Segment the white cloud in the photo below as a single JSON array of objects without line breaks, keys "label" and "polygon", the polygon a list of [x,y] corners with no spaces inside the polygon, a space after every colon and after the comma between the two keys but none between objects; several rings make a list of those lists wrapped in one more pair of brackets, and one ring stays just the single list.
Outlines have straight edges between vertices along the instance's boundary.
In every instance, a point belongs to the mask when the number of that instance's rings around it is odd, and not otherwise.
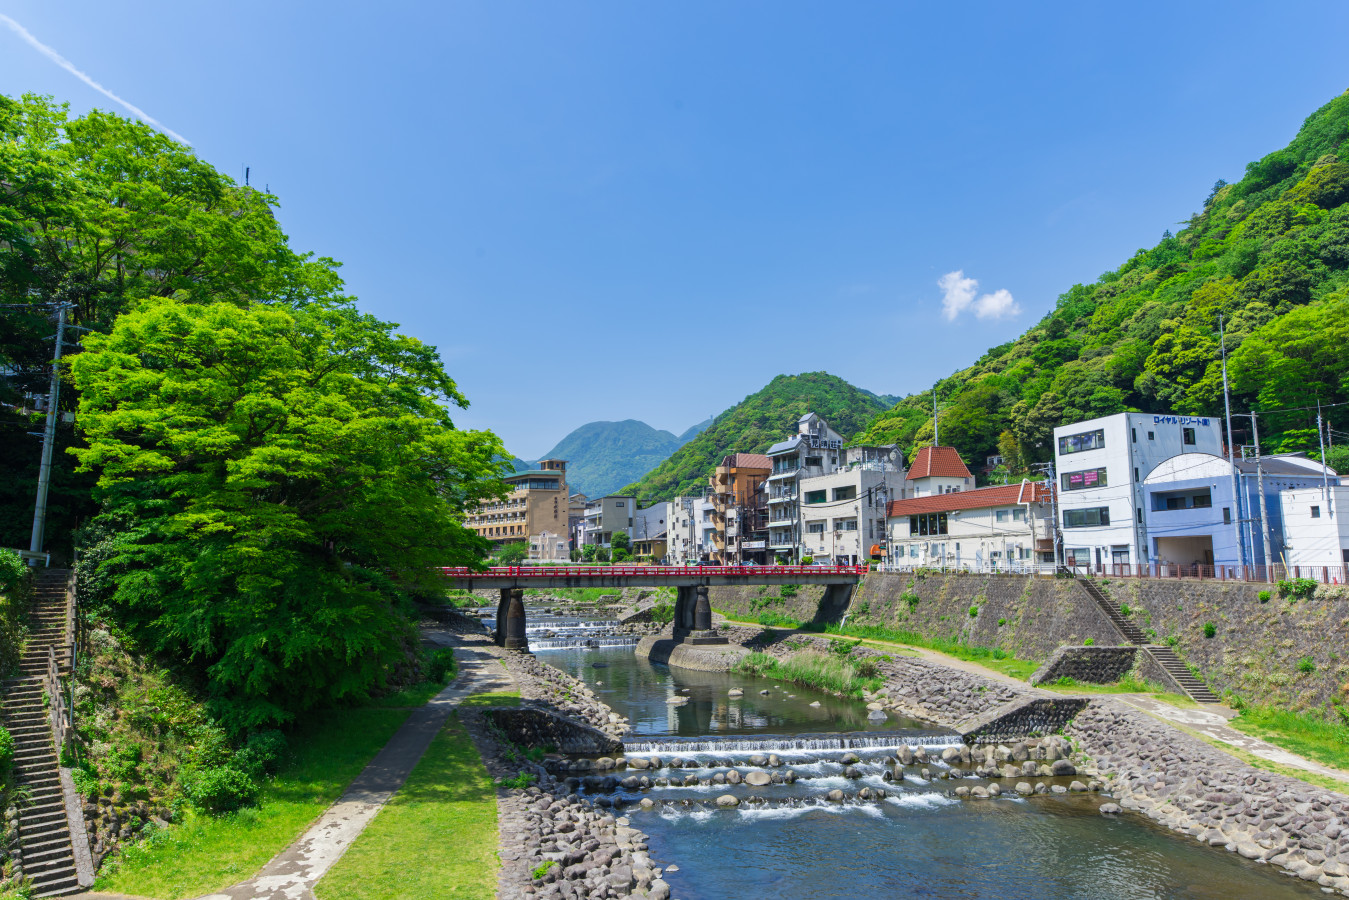
[{"label": "white cloud", "polygon": [[161,131],[178,142],[190,145],[190,141],[165,126],[142,110],[108,90],[50,47],[37,39],[15,20],[0,12],[0,20],[25,41],[44,55],[95,90],[122,106],[138,118]]},{"label": "white cloud", "polygon": [[963,311],[971,310],[977,318],[1000,318],[1019,314],[1021,310],[1010,292],[1005,289],[978,295],[978,280],[964,276],[963,270],[957,270],[944,275],[936,282],[943,292],[942,314],[949,321],[955,321]]}]

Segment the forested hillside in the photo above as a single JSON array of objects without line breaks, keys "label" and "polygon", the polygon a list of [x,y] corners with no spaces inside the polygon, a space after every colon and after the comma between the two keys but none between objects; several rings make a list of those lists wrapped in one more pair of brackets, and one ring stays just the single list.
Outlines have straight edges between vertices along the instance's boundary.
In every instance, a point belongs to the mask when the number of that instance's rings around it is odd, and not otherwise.
[{"label": "forested hillside", "polygon": [[728,452],[759,452],[795,433],[799,416],[814,411],[824,418],[846,438],[862,429],[885,405],[874,396],[829,373],[815,372],[796,375],[780,375],[761,390],[717,416],[709,426],[641,480],[623,489],[623,493],[651,499],[668,499],[678,494],[702,491],[708,475]]},{"label": "forested hillside", "polygon": [[[1066,422],[1128,410],[1220,415],[1223,409],[1218,320],[1224,318],[1234,410],[1279,410],[1349,401],[1349,188],[1349,92],[1314,112],[1288,146],[1248,165],[1244,177],[1235,184],[1218,181],[1200,209],[1176,235],[1166,232],[1155,247],[1144,249],[1091,284],[1070,287],[1050,314],[1019,338],[990,350],[970,368],[953,374],[939,383],[941,443],[955,445],[969,462],[1001,451],[1014,470],[1051,455],[1052,428]],[[859,440],[900,443],[907,451],[932,439],[931,394],[912,395],[874,419]],[[1275,450],[1316,449],[1315,411],[1303,410],[1260,416],[1262,445]],[[1349,406],[1328,411],[1336,429],[1349,429]],[[1248,423],[1234,420],[1238,443],[1250,432]]]},{"label": "forested hillside", "polygon": [[680,439],[667,431],[656,429],[641,421],[629,419],[619,422],[592,422],[577,428],[560,441],[544,458],[558,458],[568,460],[567,478],[569,489],[594,498],[611,493],[644,475],[671,455],[680,445]]}]

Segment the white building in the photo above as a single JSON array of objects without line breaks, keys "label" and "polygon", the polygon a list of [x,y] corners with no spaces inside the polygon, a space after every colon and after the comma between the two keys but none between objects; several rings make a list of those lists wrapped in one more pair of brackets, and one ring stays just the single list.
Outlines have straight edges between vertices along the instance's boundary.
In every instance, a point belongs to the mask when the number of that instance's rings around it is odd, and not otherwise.
[{"label": "white building", "polygon": [[536,535],[531,535],[529,543],[529,557],[530,561],[551,562],[566,562],[570,560],[569,538],[563,534],[557,534],[546,530]]},{"label": "white building", "polygon": [[713,537],[716,531],[713,515],[713,503],[701,496],[676,496],[670,504],[670,510],[667,517],[667,542],[666,557],[669,565],[686,565],[710,560],[714,547]]},{"label": "white building", "polygon": [[833,473],[799,479],[801,531],[801,555],[840,565],[857,565],[882,551],[886,534],[885,520],[888,501],[905,497],[905,471],[902,454],[895,445],[850,447],[844,450],[843,466]]},{"label": "white building", "polygon": [[1058,476],[1060,515],[1066,564],[1077,566],[1139,565],[1157,560],[1148,529],[1144,483],[1159,465],[1182,454],[1205,454],[1221,458],[1223,454],[1222,422],[1219,418],[1123,413],[1055,428],[1055,469]]},{"label": "white building", "polygon": [[644,508],[640,508],[635,511],[633,524],[630,536],[633,541],[650,541],[668,533],[668,520],[671,514],[672,504],[668,502],[658,502]]},{"label": "white building", "polygon": [[839,468],[844,439],[814,412],[802,416],[798,421],[798,434],[770,447],[767,454],[773,465],[767,482],[768,526],[768,549],[770,555],[793,562],[800,558],[801,532],[799,483],[801,479],[828,474]]},{"label": "white building", "polygon": [[975,479],[955,448],[943,446],[924,446],[918,450],[906,476],[906,485],[909,497],[930,496],[974,489]]},{"label": "white building", "polygon": [[1345,575],[1349,573],[1349,504],[1349,486],[1332,485],[1281,491],[1284,543],[1288,567],[1300,569],[1342,569],[1338,572],[1296,573],[1305,576],[1324,580],[1336,579],[1345,584]]},{"label": "white building", "polygon": [[890,502],[888,509],[889,552],[886,568],[944,567],[980,571],[1004,571],[1030,568],[1042,563],[1053,565],[1054,529],[1052,487],[1041,483],[1023,482],[1019,484],[940,492],[934,490],[916,497]]}]

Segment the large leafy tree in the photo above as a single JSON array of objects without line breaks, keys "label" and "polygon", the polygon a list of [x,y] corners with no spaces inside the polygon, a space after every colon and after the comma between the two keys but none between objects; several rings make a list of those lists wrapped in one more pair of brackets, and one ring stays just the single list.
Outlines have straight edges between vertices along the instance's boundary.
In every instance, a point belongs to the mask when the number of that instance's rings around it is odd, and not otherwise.
[{"label": "large leafy tree", "polygon": [[318,303],[292,308],[259,304],[193,303],[183,296],[148,298],[118,318],[108,335],[92,335],[71,365],[80,396],[79,417],[88,446],[72,450],[83,470],[96,472],[106,520],[116,523],[117,537],[102,552],[103,571],[115,574],[106,602],[141,645],[184,661],[202,672],[218,715],[236,729],[286,720],[300,709],[362,695],[379,685],[409,636],[397,589],[426,580],[432,566],[474,564],[487,546],[459,522],[466,505],[500,493],[502,446],[492,433],[455,430],[446,407],[465,403],[432,349],[345,305]]},{"label": "large leafy tree", "polygon": [[[41,430],[41,420],[20,414],[25,393],[46,393],[53,350],[50,303],[71,303],[70,324],[101,333],[138,297],[178,295],[196,303],[265,301],[293,305],[339,298],[342,286],[334,261],[293,253],[272,211],[277,198],[234,183],[184,147],[141,123],[98,110],[70,119],[65,106],[31,94],[17,99],[0,95],[0,405],[0,469],[0,545],[27,545],[41,445],[27,433]],[[49,545],[63,546],[76,521],[93,513],[89,480],[75,475],[70,457],[57,456],[48,525]],[[73,411],[77,395],[67,388],[62,397],[62,410]],[[74,436],[64,427],[57,437],[64,448]]]}]

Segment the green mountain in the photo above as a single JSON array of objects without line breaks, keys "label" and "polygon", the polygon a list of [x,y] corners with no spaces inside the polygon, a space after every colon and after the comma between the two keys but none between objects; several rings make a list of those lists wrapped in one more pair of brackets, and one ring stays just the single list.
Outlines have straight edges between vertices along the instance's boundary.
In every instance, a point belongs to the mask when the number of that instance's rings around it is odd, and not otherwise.
[{"label": "green mountain", "polygon": [[727,452],[761,452],[795,432],[797,420],[808,412],[816,412],[842,435],[852,435],[865,427],[885,406],[875,396],[823,371],[796,375],[780,375],[761,390],[717,416],[709,426],[644,477],[623,489],[622,493],[663,501],[681,493],[700,492],[713,469]]},{"label": "green mountain", "polygon": [[[1185,226],[1087,285],[1076,284],[1058,298],[1056,308],[1020,337],[990,350],[973,365],[938,383],[940,442],[956,446],[970,463],[1000,452],[1015,471],[1051,456],[1053,426],[1128,410],[1216,416],[1223,414],[1219,326],[1224,322],[1233,411],[1270,411],[1259,417],[1262,450],[1317,450],[1316,402],[1349,404],[1349,261],[1349,96],[1346,92],[1310,115],[1290,145],[1248,165],[1243,179],[1232,185],[1220,180]],[[931,393],[909,396],[870,422],[863,439],[899,443],[908,451],[933,439]],[[1349,405],[1325,411],[1334,430],[1349,431]],[[1250,441],[1249,419],[1233,418],[1237,443]]]},{"label": "green mountain", "polygon": [[710,426],[715,419],[709,418],[691,427],[683,433],[677,439],[680,446],[687,443]]},{"label": "green mountain", "polygon": [[618,422],[591,422],[576,429],[561,440],[544,458],[560,458],[568,461],[567,477],[569,489],[594,497],[604,496],[641,477],[665,460],[682,444],[681,439],[667,431],[658,430],[643,422],[631,419]]}]

